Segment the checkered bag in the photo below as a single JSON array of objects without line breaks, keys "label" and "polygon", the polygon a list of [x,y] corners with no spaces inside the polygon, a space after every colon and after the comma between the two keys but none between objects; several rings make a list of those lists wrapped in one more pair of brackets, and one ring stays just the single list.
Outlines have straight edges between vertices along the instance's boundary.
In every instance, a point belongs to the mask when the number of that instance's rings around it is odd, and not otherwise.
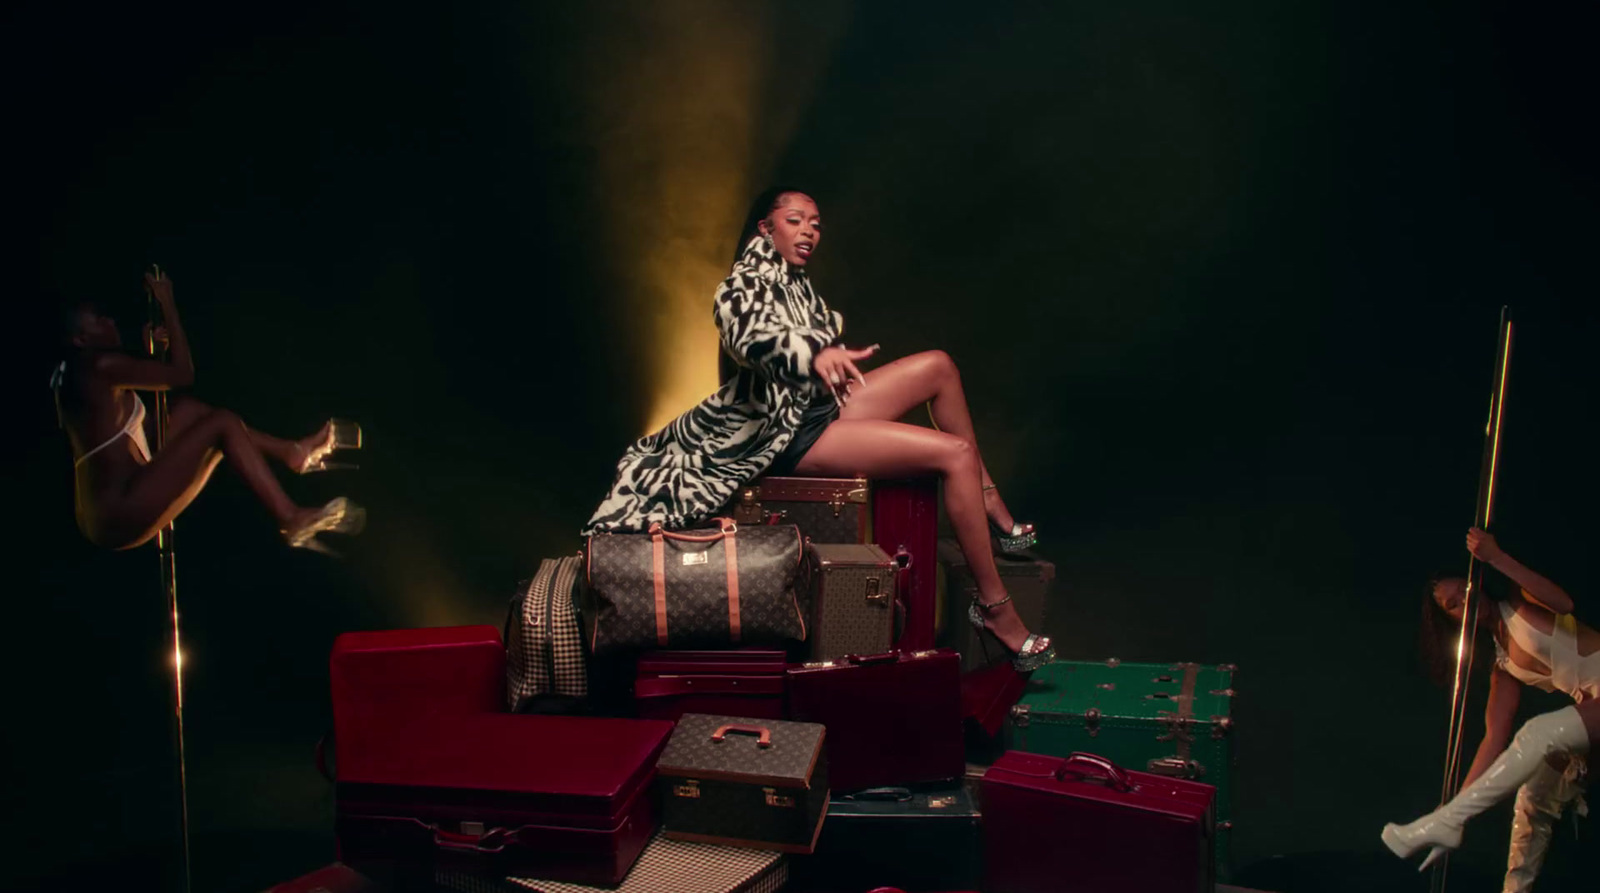
[{"label": "checkered bag", "polygon": [[640,893],[776,893],[789,881],[788,863],[783,853],[670,840],[658,834],[647,846],[620,886],[611,888],[520,878],[495,879],[444,870],[436,871],[435,881],[441,888],[466,893]]},{"label": "checkered bag", "polygon": [[513,712],[536,713],[562,713],[572,711],[589,692],[584,655],[575,604],[576,587],[580,585],[584,561],[580,555],[555,559],[545,558],[534,578],[520,582],[510,604],[504,638],[506,645],[506,690],[509,709]]}]

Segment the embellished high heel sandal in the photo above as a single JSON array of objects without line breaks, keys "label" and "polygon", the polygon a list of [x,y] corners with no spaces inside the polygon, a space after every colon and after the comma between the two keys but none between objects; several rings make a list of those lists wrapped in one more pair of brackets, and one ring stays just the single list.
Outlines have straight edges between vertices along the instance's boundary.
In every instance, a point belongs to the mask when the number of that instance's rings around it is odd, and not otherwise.
[{"label": "embellished high heel sandal", "polygon": [[337,497],[329,502],[299,526],[281,531],[288,545],[293,548],[304,548],[337,557],[337,553],[316,538],[321,533],[334,533],[352,535],[359,533],[365,527],[366,515],[365,509],[344,497]]},{"label": "embellished high heel sandal", "polygon": [[[1024,673],[1031,672],[1055,660],[1055,651],[1048,637],[1031,634],[1024,640],[1021,650],[1012,658],[1012,663],[1017,672]],[[983,603],[975,596],[968,612],[968,620],[977,629],[981,631],[987,630],[983,615],[983,611],[992,611],[1010,602],[1012,597],[1008,595],[1004,598],[992,603]]]},{"label": "embellished high heel sandal", "polygon": [[335,470],[353,470],[360,467],[353,463],[331,462],[327,460],[335,451],[350,449],[354,450],[362,448],[362,430],[357,422],[334,418],[327,422],[328,435],[321,444],[307,452],[297,471],[302,474]]},{"label": "embellished high heel sandal", "polygon": [[[998,553],[1009,555],[1021,555],[1037,543],[1037,532],[1028,525],[1014,522],[1012,528],[1008,531],[990,518],[988,522]],[[993,484],[983,487],[984,491],[997,490],[997,485]]]}]

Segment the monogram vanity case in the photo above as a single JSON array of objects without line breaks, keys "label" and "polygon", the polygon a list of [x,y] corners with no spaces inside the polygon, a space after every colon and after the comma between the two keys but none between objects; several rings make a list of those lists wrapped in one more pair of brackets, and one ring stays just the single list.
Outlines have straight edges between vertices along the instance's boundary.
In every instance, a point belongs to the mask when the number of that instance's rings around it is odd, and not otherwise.
[{"label": "monogram vanity case", "polygon": [[891,886],[910,893],[978,888],[982,873],[982,847],[979,812],[969,792],[960,783],[941,785],[873,788],[833,797],[821,838],[813,856],[796,857],[791,870],[798,888],[812,893],[856,893],[880,886]]},{"label": "monogram vanity case", "polygon": [[341,765],[336,791],[335,822],[340,858],[353,866],[409,864],[512,876],[523,875],[594,884],[620,883],[656,830],[657,820],[650,791],[654,764],[673,728],[669,722],[538,715],[482,714],[392,727],[387,743],[358,766]]},{"label": "monogram vanity case", "polygon": [[882,654],[894,646],[897,564],[877,545],[814,543],[808,545],[803,584],[811,603],[810,660],[825,661],[850,655]]},{"label": "monogram vanity case", "polygon": [[830,785],[835,791],[851,791],[860,788],[959,779],[965,770],[965,758],[958,654],[948,649],[915,652],[893,652],[805,664],[789,669],[789,708],[791,719],[825,725]]},{"label": "monogram vanity case", "polygon": [[1216,788],[1216,863],[1219,880],[1229,880],[1234,757],[1233,710],[1235,666],[1188,663],[1132,663],[1113,661],[1058,661],[1033,672],[1007,723],[1005,738],[1008,748],[1063,757],[1076,751],[1096,752],[1122,767],[1206,783]]},{"label": "monogram vanity case", "polygon": [[1197,782],[1123,769],[1099,756],[1078,753],[1064,758],[1011,751],[1002,755],[983,775],[981,793],[986,893],[1055,893],[1064,889],[1084,893],[1212,893],[1215,883],[1213,870],[1214,788]]},{"label": "monogram vanity case", "polygon": [[[961,653],[963,670],[971,670],[990,664],[1009,660],[1012,655],[990,632],[977,630],[967,619],[968,608],[978,593],[965,557],[956,540],[947,538],[939,541],[938,551],[942,581],[945,641]],[[1054,563],[1030,556],[994,555],[996,568],[1021,620],[1028,629],[1037,632],[1044,628],[1047,603],[1055,575]]]},{"label": "monogram vanity case", "polygon": [[690,713],[681,717],[657,765],[664,834],[671,839],[810,854],[820,831],[828,802],[828,766],[823,750],[825,731],[820,724]]},{"label": "monogram vanity case", "polygon": [[634,688],[635,714],[642,718],[677,720],[685,713],[703,713],[773,719],[784,719],[787,658],[785,651],[749,649],[711,651],[663,651],[647,653],[638,659]]}]

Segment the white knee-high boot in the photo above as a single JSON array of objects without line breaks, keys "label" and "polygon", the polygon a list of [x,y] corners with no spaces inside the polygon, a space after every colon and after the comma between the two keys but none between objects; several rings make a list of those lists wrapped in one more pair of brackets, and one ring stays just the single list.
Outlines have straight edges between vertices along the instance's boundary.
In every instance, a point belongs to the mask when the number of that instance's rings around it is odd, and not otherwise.
[{"label": "white knee-high boot", "polygon": [[1555,825],[1560,819],[1564,809],[1582,794],[1581,785],[1568,777],[1569,773],[1555,770],[1546,761],[1519,790],[1515,800],[1506,871],[1502,893],[1530,893],[1540,870]]},{"label": "white knee-high boot", "polygon": [[1508,796],[1535,774],[1550,754],[1561,752],[1586,753],[1589,748],[1589,739],[1581,716],[1574,706],[1534,717],[1524,724],[1511,743],[1480,777],[1439,808],[1407,825],[1387,824],[1382,833],[1383,842],[1398,856],[1405,859],[1422,847],[1431,846],[1433,850],[1420,868],[1425,868],[1444,851],[1459,848],[1464,822]]}]

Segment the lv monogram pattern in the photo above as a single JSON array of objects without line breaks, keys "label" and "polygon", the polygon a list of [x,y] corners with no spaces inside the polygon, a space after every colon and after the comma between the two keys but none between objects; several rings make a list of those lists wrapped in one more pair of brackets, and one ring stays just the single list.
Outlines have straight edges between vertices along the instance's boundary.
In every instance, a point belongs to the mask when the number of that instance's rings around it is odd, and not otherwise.
[{"label": "lv monogram pattern", "polygon": [[[803,785],[808,779],[808,769],[815,763],[825,729],[821,724],[688,713],[680,719],[658,763],[658,772],[669,775],[694,776],[707,771],[740,773],[791,779],[796,786]],[[770,730],[772,747],[760,748],[754,734],[729,732],[721,743],[712,740],[712,734],[722,725],[735,724],[764,727]]]},{"label": "lv monogram pattern", "polygon": [[[830,660],[852,654],[858,655],[879,654],[891,649],[893,642],[894,609],[889,599],[893,597],[894,573],[891,566],[835,565],[823,569],[811,578],[818,584],[813,596],[814,612],[813,660]],[[872,601],[866,600],[870,591],[890,597]]]},{"label": "lv monogram pattern", "polygon": [[[652,545],[649,534],[599,534],[589,538],[589,589],[595,612],[594,653],[600,655],[630,648],[657,647]],[[768,645],[806,638],[806,625],[795,594],[801,551],[800,535],[793,525],[741,527],[735,532],[741,625],[740,645]],[[724,542],[687,542],[670,539],[664,540],[668,642],[671,649],[729,646],[731,642],[727,581],[726,546]],[[704,563],[684,563],[685,555],[704,554]],[[687,532],[705,536],[716,532],[715,527]]]}]

